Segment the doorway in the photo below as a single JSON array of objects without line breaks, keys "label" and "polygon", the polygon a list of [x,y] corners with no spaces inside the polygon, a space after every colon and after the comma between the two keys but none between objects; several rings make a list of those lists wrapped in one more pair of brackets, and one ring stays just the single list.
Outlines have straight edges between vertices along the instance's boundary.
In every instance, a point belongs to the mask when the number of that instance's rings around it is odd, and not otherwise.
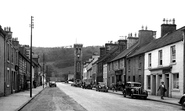
[{"label": "doorway", "polygon": [[152,95],[156,95],[156,75],[151,75],[153,76],[152,85]]},{"label": "doorway", "polygon": [[169,74],[166,74],[166,80],[165,85],[167,90],[165,94],[166,97],[169,97]]}]

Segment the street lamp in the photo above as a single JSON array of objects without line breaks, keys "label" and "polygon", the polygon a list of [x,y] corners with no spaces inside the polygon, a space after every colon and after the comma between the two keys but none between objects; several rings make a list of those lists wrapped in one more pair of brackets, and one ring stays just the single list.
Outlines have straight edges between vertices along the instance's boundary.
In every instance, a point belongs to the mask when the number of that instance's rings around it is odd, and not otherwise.
[{"label": "street lamp", "polygon": [[30,23],[31,30],[31,34],[30,47],[30,97],[32,97],[32,30],[34,27],[33,18],[35,17],[31,16],[31,25]]}]

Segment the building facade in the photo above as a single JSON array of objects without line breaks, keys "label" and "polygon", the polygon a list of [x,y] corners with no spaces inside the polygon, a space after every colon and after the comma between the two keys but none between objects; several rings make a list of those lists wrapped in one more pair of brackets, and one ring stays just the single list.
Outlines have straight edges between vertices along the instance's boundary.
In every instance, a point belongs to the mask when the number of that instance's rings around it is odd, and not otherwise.
[{"label": "building facade", "polygon": [[[148,47],[147,51],[145,54],[145,88],[153,95],[158,95],[157,90],[162,80],[163,81],[164,81],[167,91],[164,95],[168,97],[180,98],[184,93],[184,66],[184,36],[183,31],[185,27],[183,27],[170,33],[164,36],[151,43]],[[172,26],[169,24],[165,24],[170,27]],[[156,45],[154,45],[154,42],[155,42]],[[166,42],[161,42],[164,41]]]},{"label": "building facade", "polygon": [[5,39],[6,41],[5,37],[6,39],[6,34],[5,33],[1,27],[0,25],[0,62],[1,60],[0,65],[0,97],[3,96],[4,96],[5,89],[4,85],[5,87],[4,83],[5,85],[5,78],[4,80],[5,76],[5,69],[4,71],[5,67],[5,41],[6,43]]}]

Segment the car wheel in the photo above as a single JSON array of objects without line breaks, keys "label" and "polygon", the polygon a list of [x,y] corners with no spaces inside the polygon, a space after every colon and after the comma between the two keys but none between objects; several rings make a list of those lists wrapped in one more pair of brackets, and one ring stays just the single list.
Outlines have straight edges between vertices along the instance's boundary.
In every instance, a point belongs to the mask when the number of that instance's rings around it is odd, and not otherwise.
[{"label": "car wheel", "polygon": [[124,90],[123,95],[125,98],[126,96],[126,92]]},{"label": "car wheel", "polygon": [[147,98],[148,97],[144,97],[145,101]]},{"label": "car wheel", "polygon": [[131,98],[134,98],[133,94],[131,92]]},{"label": "car wheel", "polygon": [[182,109],[185,110],[185,97],[182,102]]}]

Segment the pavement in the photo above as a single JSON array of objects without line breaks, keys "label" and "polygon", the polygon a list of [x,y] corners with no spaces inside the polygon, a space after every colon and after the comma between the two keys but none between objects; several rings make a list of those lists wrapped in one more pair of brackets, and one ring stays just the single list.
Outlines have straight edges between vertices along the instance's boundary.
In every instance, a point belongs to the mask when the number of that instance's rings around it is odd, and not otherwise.
[{"label": "pavement", "polygon": [[[35,97],[43,91],[43,86],[39,86],[41,87],[33,88],[32,91],[32,97],[30,97],[30,92],[29,90],[27,91],[16,93],[10,95],[5,97],[0,97],[0,111],[19,111]],[[164,97],[164,100],[162,100],[161,101],[160,96],[157,96],[149,95],[147,99],[153,101],[161,102],[175,105],[180,105],[178,104],[179,100],[180,99],[174,98],[172,98]],[[122,92],[120,91],[116,91],[118,92],[110,90],[107,92],[112,93],[122,95]]]},{"label": "pavement", "polygon": [[30,90],[28,90],[12,94],[4,97],[0,97],[0,111],[19,111],[21,109],[33,99],[37,96],[36,95],[40,94],[42,92],[43,88],[43,86],[38,86],[40,87],[34,88],[32,90],[32,97],[30,97]]},{"label": "pavement", "polygon": [[[160,96],[151,95],[148,95],[147,99],[153,101],[161,102],[175,105],[181,105],[178,103],[180,99],[176,98],[163,97],[165,98],[163,99],[162,100]],[[121,91],[116,91],[118,92],[114,91],[114,92],[111,90],[110,90],[107,92],[111,93],[123,95]]]}]

